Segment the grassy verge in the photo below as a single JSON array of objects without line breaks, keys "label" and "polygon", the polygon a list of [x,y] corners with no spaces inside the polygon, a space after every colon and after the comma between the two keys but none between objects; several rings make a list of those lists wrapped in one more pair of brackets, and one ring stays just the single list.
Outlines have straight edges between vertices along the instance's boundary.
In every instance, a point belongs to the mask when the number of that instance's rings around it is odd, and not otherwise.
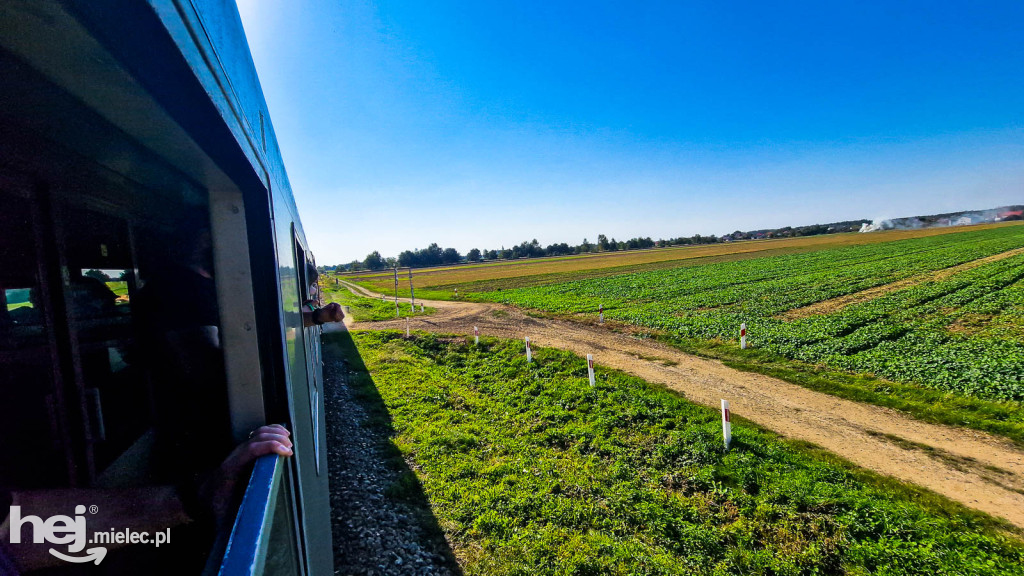
[{"label": "grassy verge", "polygon": [[462,339],[420,335],[408,340],[390,332],[356,332],[353,336],[367,371],[355,374],[354,386],[381,394],[395,443],[414,471],[387,489],[391,495],[414,494],[421,486],[467,574],[1024,574],[1024,547],[1003,523],[916,488],[860,470],[807,444],[786,441],[737,418],[732,450],[722,450],[719,414],[633,377],[599,368],[597,387],[587,385],[585,363],[571,353],[537,348],[534,363],[527,365],[517,342],[483,340],[479,348]]},{"label": "grassy verge", "polygon": [[410,308],[410,303],[399,303],[399,310],[400,316],[396,316],[394,301],[371,298],[356,295],[343,286],[328,286],[323,289],[323,299],[325,303],[335,303],[349,307],[349,312],[355,321],[372,321],[391,320],[397,317],[412,317],[432,314],[437,310],[430,307],[425,307],[423,312],[419,312],[421,306],[417,305],[414,313]]}]

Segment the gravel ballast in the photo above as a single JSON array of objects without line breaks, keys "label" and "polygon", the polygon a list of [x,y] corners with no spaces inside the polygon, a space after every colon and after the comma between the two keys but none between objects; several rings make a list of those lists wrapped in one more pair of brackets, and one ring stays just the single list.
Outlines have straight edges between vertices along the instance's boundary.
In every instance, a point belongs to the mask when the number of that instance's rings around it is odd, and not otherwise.
[{"label": "gravel ballast", "polygon": [[[325,336],[324,357],[324,379],[335,569],[335,574],[356,575],[441,575],[461,574],[453,555],[411,471],[390,440],[391,429],[386,411],[358,357],[351,359],[344,357],[354,349],[347,333]],[[329,339],[336,339],[337,345],[332,345]]]}]

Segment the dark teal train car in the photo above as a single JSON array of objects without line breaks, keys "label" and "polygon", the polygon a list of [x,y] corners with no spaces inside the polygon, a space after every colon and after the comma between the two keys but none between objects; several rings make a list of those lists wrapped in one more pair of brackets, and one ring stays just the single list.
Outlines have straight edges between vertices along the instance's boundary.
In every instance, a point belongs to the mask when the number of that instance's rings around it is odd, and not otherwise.
[{"label": "dark teal train car", "polygon": [[[243,479],[228,524],[204,552],[206,574],[333,574],[329,496],[318,327],[304,327],[301,306],[311,295],[313,256],[306,241],[236,6],[231,0],[0,0],[0,413],[0,517],[35,502],[42,511],[73,503],[89,508],[84,512],[68,509],[65,514],[84,522],[116,519],[120,507],[125,525],[88,528],[160,531],[162,519],[151,509],[163,506],[159,443],[153,432],[169,421],[186,430],[222,428],[241,444],[258,425],[282,422],[292,433],[294,457],[262,456]],[[199,212],[209,233],[215,337],[222,355],[214,392],[224,400],[224,411],[206,410],[205,388],[179,413],[158,389],[169,378],[143,351],[147,330],[181,321],[178,312],[165,308],[143,313],[146,288],[175,267],[192,230],[180,228]],[[62,560],[55,552],[38,573],[158,573],[167,561],[141,544],[111,549],[100,563]],[[34,526],[21,521],[22,542],[12,542],[9,517],[1,535],[0,574],[34,572],[26,535]],[[91,549],[69,551],[68,543],[44,539],[42,547],[79,559]]]}]

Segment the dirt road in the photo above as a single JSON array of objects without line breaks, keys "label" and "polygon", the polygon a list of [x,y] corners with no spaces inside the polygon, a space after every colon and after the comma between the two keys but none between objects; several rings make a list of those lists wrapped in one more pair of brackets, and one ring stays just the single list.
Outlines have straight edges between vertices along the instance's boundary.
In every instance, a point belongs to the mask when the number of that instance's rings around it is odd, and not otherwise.
[{"label": "dirt road", "polygon": [[[722,398],[730,400],[731,412],[788,437],[810,441],[867,469],[927,488],[965,505],[1005,519],[1024,529],[1024,452],[1007,441],[982,432],[920,422],[895,411],[834,397],[766,376],[734,370],[716,361],[694,357],[656,342],[644,340],[600,326],[528,317],[519,310],[501,305],[463,302],[423,301],[437,310],[435,314],[412,319],[411,329],[441,333],[470,334],[476,325],[485,336],[520,339],[527,335],[536,346],[566,349],[582,356],[593,353],[597,364],[617,369],[677,391],[693,402],[717,408]],[[405,329],[405,319],[392,321],[351,324],[355,329]],[[362,288],[346,283],[355,294],[380,297]]]}]

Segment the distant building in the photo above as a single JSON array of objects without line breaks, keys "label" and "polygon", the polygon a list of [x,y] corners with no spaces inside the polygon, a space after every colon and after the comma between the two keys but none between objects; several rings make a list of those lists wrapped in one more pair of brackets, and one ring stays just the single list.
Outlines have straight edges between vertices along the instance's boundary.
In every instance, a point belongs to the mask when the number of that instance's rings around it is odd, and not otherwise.
[{"label": "distant building", "polygon": [[995,221],[1021,220],[1024,219],[1024,210],[1018,210],[1016,211],[1010,211],[999,213]]}]

